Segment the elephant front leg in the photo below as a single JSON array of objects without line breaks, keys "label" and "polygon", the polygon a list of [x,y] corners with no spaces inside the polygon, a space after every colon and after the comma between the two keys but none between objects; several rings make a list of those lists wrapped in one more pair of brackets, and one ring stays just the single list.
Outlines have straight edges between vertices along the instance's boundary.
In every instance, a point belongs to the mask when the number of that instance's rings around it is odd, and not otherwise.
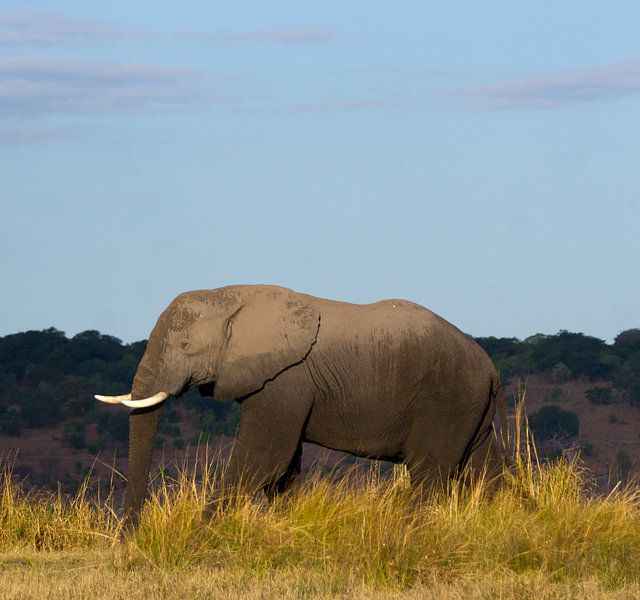
[{"label": "elephant front leg", "polygon": [[301,441],[305,424],[311,407],[310,403],[299,399],[292,401],[286,396],[276,397],[275,390],[270,390],[269,386],[259,393],[242,401],[240,424],[226,473],[226,482],[232,494],[238,492],[251,495],[264,488],[271,500],[278,492],[286,490],[295,478],[300,469]]},{"label": "elephant front leg", "polygon": [[263,488],[266,495],[270,502],[273,502],[279,494],[290,492],[301,470],[302,444],[301,439],[291,461],[284,474],[277,479],[266,484]]}]

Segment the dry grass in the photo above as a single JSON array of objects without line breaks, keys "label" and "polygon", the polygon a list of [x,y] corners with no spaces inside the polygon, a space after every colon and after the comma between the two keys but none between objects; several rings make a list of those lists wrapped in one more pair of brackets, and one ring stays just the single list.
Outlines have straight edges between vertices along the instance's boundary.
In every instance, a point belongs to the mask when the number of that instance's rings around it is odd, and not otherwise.
[{"label": "dry grass", "polygon": [[236,496],[207,518],[202,514],[220,482],[212,470],[216,462],[200,457],[201,471],[183,469],[175,480],[160,476],[147,503],[138,531],[124,543],[118,542],[119,522],[110,508],[111,500],[90,500],[85,487],[72,501],[58,495],[26,496],[5,469],[0,492],[0,598],[52,597],[147,597],[298,598],[302,597],[417,598],[640,598],[640,488],[629,485],[601,498],[592,494],[587,475],[576,458],[545,465],[539,461],[524,422],[515,440],[514,467],[505,473],[502,488],[493,494],[485,483],[457,484],[420,502],[412,492],[402,468],[389,479],[376,473],[354,474],[350,478],[310,477],[295,496],[272,504]]},{"label": "dry grass", "polygon": [[125,598],[132,600],[152,598],[226,598],[252,600],[266,598],[290,599],[309,598],[336,598],[426,600],[458,599],[463,600],[505,598],[540,600],[561,598],[584,599],[637,599],[640,595],[640,587],[633,584],[611,590],[595,577],[586,577],[579,581],[558,581],[540,572],[518,574],[506,569],[441,578],[428,578],[407,588],[369,586],[358,581],[343,582],[338,586],[321,571],[306,572],[294,568],[270,572],[249,574],[233,565],[223,568],[200,566],[169,572],[148,568],[126,570],[114,569],[109,551],[94,553],[5,556],[0,566],[0,598],[22,600],[32,598],[95,600]]}]

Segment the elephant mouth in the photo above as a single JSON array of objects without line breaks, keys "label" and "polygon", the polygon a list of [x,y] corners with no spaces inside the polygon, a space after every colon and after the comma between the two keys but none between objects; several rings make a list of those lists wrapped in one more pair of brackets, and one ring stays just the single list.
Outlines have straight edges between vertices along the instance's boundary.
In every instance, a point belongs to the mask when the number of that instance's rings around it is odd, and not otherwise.
[{"label": "elephant mouth", "polygon": [[216,381],[215,380],[198,386],[198,389],[200,396],[213,398],[214,394]]},{"label": "elephant mouth", "polygon": [[214,398],[216,380],[213,381],[198,385],[193,385],[191,381],[187,381],[177,393],[170,393],[165,391],[161,391],[147,398],[137,400],[133,400],[131,393],[123,395],[117,396],[95,395],[94,398],[102,402],[110,404],[121,404],[131,408],[145,408],[157,405],[162,403],[171,395],[178,397],[190,390],[193,387],[197,387],[201,396]]}]

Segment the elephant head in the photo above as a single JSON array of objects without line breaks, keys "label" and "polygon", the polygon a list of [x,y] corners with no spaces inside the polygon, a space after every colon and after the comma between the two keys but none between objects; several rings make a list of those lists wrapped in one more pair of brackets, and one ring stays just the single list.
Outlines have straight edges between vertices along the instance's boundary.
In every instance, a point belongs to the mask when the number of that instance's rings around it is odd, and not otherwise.
[{"label": "elephant head", "polygon": [[125,503],[125,511],[130,522],[135,524],[146,493],[147,480],[160,406],[168,396],[179,396],[188,389],[198,387],[203,395],[210,395],[219,400],[239,400],[259,390],[270,380],[289,367],[304,360],[315,342],[319,328],[319,313],[306,302],[305,297],[288,290],[274,286],[235,286],[213,290],[188,292],[178,296],[160,316],[150,335],[147,348],[135,375],[131,393],[124,396],[95,396],[99,400],[110,403],[121,403],[132,408],[129,431],[129,474]]}]

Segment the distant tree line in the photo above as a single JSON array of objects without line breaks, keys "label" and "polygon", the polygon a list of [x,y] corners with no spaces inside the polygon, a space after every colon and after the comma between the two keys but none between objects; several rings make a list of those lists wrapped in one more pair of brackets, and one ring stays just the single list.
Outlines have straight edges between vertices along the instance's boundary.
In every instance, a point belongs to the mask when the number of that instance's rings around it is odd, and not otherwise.
[{"label": "distant tree line", "polygon": [[[68,339],[62,331],[52,328],[41,331],[29,331],[0,337],[0,434],[18,436],[24,428],[62,427],[64,442],[77,449],[87,448],[91,452],[114,447],[126,449],[128,411],[121,408],[102,405],[93,398],[94,393],[125,393],[129,391],[135,370],[146,347],[146,340],[125,344],[117,338],[90,329]],[[475,339],[493,359],[505,382],[511,378],[531,373],[550,372],[559,383],[578,377],[610,381],[624,393],[630,403],[640,406],[640,329],[630,329],[619,334],[612,345],[585,334],[562,331],[555,335],[536,335],[526,339],[486,337]],[[219,403],[190,392],[184,404],[203,435],[234,434],[239,414],[236,403]],[[185,440],[180,427],[180,412],[173,406],[163,412],[157,443],[162,444],[170,440],[176,448],[191,440]],[[610,401],[610,389],[596,387],[589,391],[589,398],[593,403],[605,404]]]},{"label": "distant tree line", "polygon": [[[607,344],[603,340],[580,333],[573,333],[564,330],[555,335],[538,334],[521,341],[516,338],[481,337],[475,339],[491,357],[505,382],[514,377],[535,373],[550,372],[559,384],[579,376],[593,380],[603,380],[612,381],[613,385],[623,391],[631,404],[640,406],[640,329],[628,329],[616,336],[613,344]],[[606,391],[591,391],[589,399],[594,403],[607,404],[611,393]]]},{"label": "distant tree line", "polygon": [[[125,344],[117,338],[91,330],[82,332],[68,339],[62,331],[52,328],[40,331],[29,331],[0,337],[0,433],[18,437],[24,428],[62,427],[64,442],[76,449],[86,448],[93,453],[105,448],[118,448],[126,452],[129,411],[123,408],[104,405],[92,398],[95,393],[119,394],[130,391],[133,376],[146,347],[146,340]],[[226,433],[234,433],[238,419],[237,407],[202,398],[196,393],[190,395],[188,407],[204,435]],[[159,427],[159,435],[156,441],[159,445],[171,438],[174,446],[179,447],[185,444],[178,424],[180,413],[172,408],[164,411]]]}]

